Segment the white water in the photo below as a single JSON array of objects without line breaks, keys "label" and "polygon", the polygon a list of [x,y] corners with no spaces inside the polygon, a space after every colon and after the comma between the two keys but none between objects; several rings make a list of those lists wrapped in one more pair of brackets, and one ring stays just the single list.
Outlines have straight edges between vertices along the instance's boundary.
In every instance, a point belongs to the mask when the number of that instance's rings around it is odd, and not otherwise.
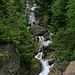
[{"label": "white water", "polygon": [[39,42],[44,42],[45,38],[42,36],[36,36],[36,41],[38,38]]},{"label": "white water", "polygon": [[48,75],[50,71],[50,68],[54,66],[55,63],[53,63],[50,67],[48,61],[49,60],[42,59],[43,52],[39,52],[35,57],[36,58],[39,60],[40,60],[41,63],[43,68],[42,67],[42,72],[38,75]]},{"label": "white water", "polygon": [[[43,52],[39,52],[35,57],[36,58],[39,60],[40,60],[41,63],[43,68],[42,67],[42,72],[38,75],[48,75],[50,71],[50,69],[53,65],[53,63],[50,67],[47,59],[42,59]],[[45,38],[43,36],[41,37],[40,35],[39,40],[41,42],[42,42],[41,46],[39,48],[40,51],[42,46],[47,46],[53,42],[49,40],[47,41],[42,40]],[[43,37],[43,39],[41,38]]]},{"label": "white water", "polygon": [[51,38],[53,35],[51,32],[49,36]]},{"label": "white water", "polygon": [[48,40],[49,41],[44,41],[42,45],[46,46],[45,47],[52,43],[52,41]]},{"label": "white water", "polygon": [[30,29],[30,27],[27,28]]},{"label": "white water", "polygon": [[38,75],[48,75],[50,66],[49,65],[47,60],[42,59],[42,56],[43,52],[38,53],[35,57],[35,58],[39,59],[43,67],[42,72]]},{"label": "white water", "polygon": [[[33,0],[34,4],[32,6],[30,5],[28,0],[27,0],[26,7],[25,15],[26,13],[27,15],[29,20],[28,24],[29,24],[33,25],[35,22],[35,16],[34,11],[37,7],[38,8],[40,7],[36,5],[34,0]],[[29,12],[30,11],[32,12]],[[26,15],[25,16],[26,18]]]},{"label": "white water", "polygon": [[42,59],[42,56],[43,52],[40,52],[34,57],[40,60]]},{"label": "white water", "polygon": [[43,67],[42,72],[38,75],[48,75],[48,74],[50,70],[49,69],[50,67],[47,60],[40,60],[40,62],[41,62]]},{"label": "white water", "polygon": [[35,17],[34,12],[31,12],[29,18],[29,24],[33,25],[35,21]]}]

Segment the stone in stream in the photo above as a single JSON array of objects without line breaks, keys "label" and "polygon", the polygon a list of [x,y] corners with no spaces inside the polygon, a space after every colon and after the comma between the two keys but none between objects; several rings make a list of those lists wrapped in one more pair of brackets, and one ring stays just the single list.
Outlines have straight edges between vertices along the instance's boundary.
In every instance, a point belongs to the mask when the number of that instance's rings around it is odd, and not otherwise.
[{"label": "stone in stream", "polygon": [[46,31],[46,29],[38,25],[32,25],[30,28],[30,32],[34,35],[43,35]]}]

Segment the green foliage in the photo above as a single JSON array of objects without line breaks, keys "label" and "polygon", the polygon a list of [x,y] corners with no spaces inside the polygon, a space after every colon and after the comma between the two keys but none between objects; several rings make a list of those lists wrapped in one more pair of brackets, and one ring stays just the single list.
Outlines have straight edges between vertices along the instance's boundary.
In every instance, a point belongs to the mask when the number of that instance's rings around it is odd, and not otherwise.
[{"label": "green foliage", "polygon": [[9,56],[7,51],[6,52],[5,50],[4,55],[8,60],[9,58]]},{"label": "green foliage", "polygon": [[67,21],[68,25],[68,26],[73,27],[74,27],[75,19],[75,6],[74,8],[75,4],[75,0],[69,0],[68,5],[66,7],[67,11],[68,10],[66,14],[67,15],[67,19],[65,19],[69,21]]},{"label": "green foliage", "polygon": [[[43,18],[44,18],[44,25],[42,26],[47,27],[47,25],[49,25],[50,24],[50,19],[51,19],[52,13],[51,13],[51,5],[52,5],[53,0],[36,0],[36,2],[39,6],[42,6],[37,10],[40,11],[38,12],[39,14],[38,14],[41,17],[41,16],[44,16]],[[40,12],[40,13],[39,12]]]},{"label": "green foliage", "polygon": [[[44,18],[44,26],[47,27],[48,31],[49,32],[53,32],[54,36],[52,38],[53,43],[52,45],[47,47],[48,50],[49,48],[49,51],[56,51],[55,55],[53,57],[55,60],[59,58],[62,61],[69,60],[67,61],[75,60],[75,46],[74,48],[75,44],[75,25],[74,27],[75,19],[75,0],[65,0],[67,1],[63,0],[36,0],[36,2],[40,7],[41,5],[41,7],[37,9],[39,17],[44,16],[45,20]],[[21,64],[21,66],[25,68],[29,68],[30,65],[29,65],[32,58],[33,58],[37,44],[35,40],[34,38],[33,40],[33,34],[32,36],[26,26],[25,16],[24,17],[25,13],[24,14],[25,10],[25,5],[26,1],[24,0],[0,0],[0,44],[11,43],[15,43],[15,45],[18,49],[19,51],[18,55],[20,56]],[[34,68],[38,68],[38,64],[34,66]],[[8,56],[6,52],[5,54],[7,56]]]},{"label": "green foliage", "polygon": [[[17,1],[13,0],[0,0],[0,44],[14,43],[15,45],[18,49],[19,50],[18,54],[20,57],[21,67],[26,68],[27,68],[26,66],[30,67],[29,66],[29,64],[34,55],[34,54],[37,44],[33,38],[33,35],[31,34],[30,33],[26,26],[27,26],[26,23],[25,18],[24,14],[25,15],[24,11],[25,13],[25,2],[27,1],[23,0],[15,0]],[[9,58],[7,52],[4,53],[7,58]]]},{"label": "green foliage", "polygon": [[75,19],[75,6],[74,8],[75,4],[75,0],[65,0],[67,1],[63,0],[54,0],[49,2],[48,0],[36,0],[38,4],[39,5],[40,5],[43,10],[41,11],[43,11],[43,15],[45,15],[44,24],[44,26],[48,28],[48,32],[53,32],[54,36],[52,38],[53,44],[49,46],[48,46],[47,50],[52,51],[56,51],[56,55],[55,53],[54,58],[55,59],[59,58],[61,61],[69,60],[67,61],[75,60],[75,47],[74,49],[75,41],[75,25],[74,27]]},{"label": "green foliage", "polygon": [[51,7],[52,16],[51,19],[51,23],[50,23],[54,28],[55,31],[58,31],[58,28],[66,27],[66,21],[65,23],[66,15],[65,17],[66,9],[65,8],[67,4],[68,0],[64,1],[66,0],[58,0],[54,1],[54,2]]}]

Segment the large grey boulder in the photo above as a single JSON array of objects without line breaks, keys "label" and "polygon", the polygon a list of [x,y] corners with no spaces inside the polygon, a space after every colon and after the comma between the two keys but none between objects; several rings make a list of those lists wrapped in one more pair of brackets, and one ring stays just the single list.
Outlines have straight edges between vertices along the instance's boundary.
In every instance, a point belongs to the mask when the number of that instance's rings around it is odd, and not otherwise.
[{"label": "large grey boulder", "polygon": [[46,29],[38,25],[32,25],[30,28],[30,32],[34,35],[43,35],[46,31]]}]

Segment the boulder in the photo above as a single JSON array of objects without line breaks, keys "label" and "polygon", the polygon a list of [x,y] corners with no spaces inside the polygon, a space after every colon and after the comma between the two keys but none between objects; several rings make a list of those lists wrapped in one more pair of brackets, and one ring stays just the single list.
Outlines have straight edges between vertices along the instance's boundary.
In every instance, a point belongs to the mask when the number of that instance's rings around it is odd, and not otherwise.
[{"label": "boulder", "polygon": [[46,31],[46,29],[38,25],[31,25],[30,30],[30,32],[34,35],[43,35]]},{"label": "boulder", "polygon": [[66,70],[63,74],[64,75],[75,75],[75,61],[74,61],[70,62],[70,63]]}]

